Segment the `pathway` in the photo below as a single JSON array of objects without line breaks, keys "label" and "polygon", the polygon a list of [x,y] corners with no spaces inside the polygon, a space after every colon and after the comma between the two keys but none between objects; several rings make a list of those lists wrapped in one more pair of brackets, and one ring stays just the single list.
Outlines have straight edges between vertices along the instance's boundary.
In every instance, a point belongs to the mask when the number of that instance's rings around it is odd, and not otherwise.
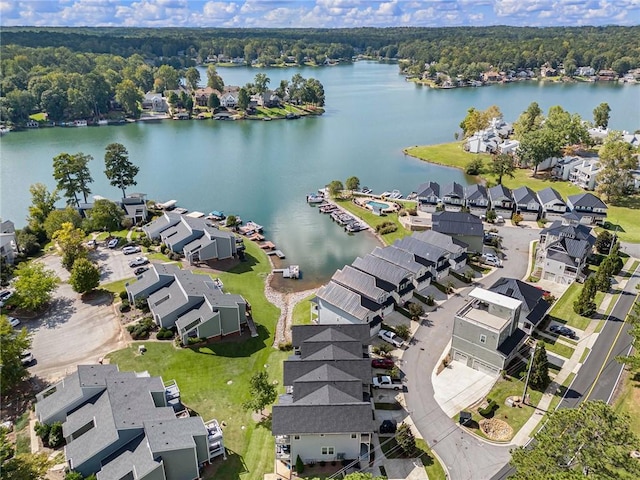
[{"label": "pathway", "polygon": [[265,296],[268,301],[280,309],[280,315],[276,327],[273,344],[274,348],[278,348],[280,344],[291,342],[291,330],[293,315],[293,311],[296,304],[308,296],[314,294],[317,290],[316,288],[302,291],[287,293],[279,292],[271,287],[271,279],[274,273],[270,273],[266,279],[265,284]]}]

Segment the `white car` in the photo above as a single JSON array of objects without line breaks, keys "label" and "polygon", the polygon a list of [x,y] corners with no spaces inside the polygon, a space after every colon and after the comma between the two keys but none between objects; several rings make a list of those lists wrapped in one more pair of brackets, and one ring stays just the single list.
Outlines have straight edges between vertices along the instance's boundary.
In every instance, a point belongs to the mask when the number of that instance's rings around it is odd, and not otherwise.
[{"label": "white car", "polygon": [[138,246],[127,246],[122,249],[123,254],[126,255],[137,253],[141,252],[141,248]]},{"label": "white car", "polygon": [[108,241],[110,242],[107,243],[107,247],[111,249],[112,249],[116,248],[119,242],[119,240],[118,238],[114,238]]},{"label": "white car", "polygon": [[132,268],[141,266],[147,264],[149,261],[147,257],[136,257],[136,258],[128,264]]},{"label": "white car", "polygon": [[398,348],[402,347],[404,345],[404,341],[397,335],[393,332],[386,330],[380,330],[378,333],[378,337],[387,342],[393,345]]},{"label": "white car", "polygon": [[30,351],[27,351],[22,353],[21,357],[21,361],[22,365],[27,366],[31,364],[35,359],[33,355]]},{"label": "white car", "polygon": [[484,253],[482,256],[483,262],[488,265],[498,267],[502,267],[502,262],[499,257],[498,258],[495,254],[489,253]]},{"label": "white car", "polygon": [[11,326],[15,328],[15,327],[19,326],[21,322],[16,318],[12,317],[8,317],[9,322]]},{"label": "white car", "polygon": [[11,298],[13,294],[13,292],[8,290],[6,290],[0,293],[0,308],[4,306],[7,300]]}]

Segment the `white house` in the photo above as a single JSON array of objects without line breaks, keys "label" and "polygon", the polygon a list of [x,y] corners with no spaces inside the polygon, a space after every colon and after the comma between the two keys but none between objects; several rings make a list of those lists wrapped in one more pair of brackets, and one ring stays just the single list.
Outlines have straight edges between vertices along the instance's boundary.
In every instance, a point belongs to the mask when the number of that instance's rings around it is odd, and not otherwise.
[{"label": "white house", "polygon": [[0,256],[4,258],[8,264],[13,264],[18,253],[18,248],[16,240],[15,228],[13,222],[7,220],[0,223]]},{"label": "white house", "polygon": [[586,190],[594,190],[597,184],[597,176],[601,168],[599,158],[591,158],[587,159],[584,159],[579,163],[573,166],[569,174],[569,181]]},{"label": "white house", "polygon": [[568,208],[561,195],[554,189],[550,187],[544,189],[537,192],[538,199],[542,209],[542,218],[549,220],[559,220],[567,212]]},{"label": "white house", "polygon": [[568,181],[572,169],[583,161],[583,158],[575,156],[565,156],[556,163],[552,170],[552,177],[561,180]]}]

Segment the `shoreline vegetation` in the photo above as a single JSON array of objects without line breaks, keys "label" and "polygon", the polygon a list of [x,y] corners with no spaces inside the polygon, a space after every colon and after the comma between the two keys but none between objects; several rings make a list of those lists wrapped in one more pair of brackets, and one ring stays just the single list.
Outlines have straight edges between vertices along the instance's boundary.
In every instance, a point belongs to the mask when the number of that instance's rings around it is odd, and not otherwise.
[{"label": "shoreline vegetation", "polygon": [[[469,176],[490,187],[498,183],[495,175],[488,173],[491,156],[487,154],[473,154],[464,151],[462,140],[449,143],[408,147],[403,149],[404,153],[419,160],[440,165],[463,170],[471,160],[481,159],[483,163],[482,173],[476,176]],[[640,243],[640,225],[637,221],[637,213],[640,208],[640,195],[632,195],[622,199],[619,205],[608,205],[607,221],[609,230],[614,230],[621,241],[632,243]],[[516,168],[513,178],[505,176],[502,182],[504,186],[511,189],[526,186],[537,192],[548,187],[554,188],[565,198],[570,195],[584,193],[583,189],[567,181],[557,180],[550,177],[547,172],[538,172],[535,176],[530,168]]]}]

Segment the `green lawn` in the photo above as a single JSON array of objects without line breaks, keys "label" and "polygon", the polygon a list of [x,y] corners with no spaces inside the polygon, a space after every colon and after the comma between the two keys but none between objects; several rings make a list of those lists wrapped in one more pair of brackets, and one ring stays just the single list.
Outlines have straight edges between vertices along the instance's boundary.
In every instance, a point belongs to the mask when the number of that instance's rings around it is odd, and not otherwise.
[{"label": "green lawn", "polygon": [[541,337],[534,333],[534,338],[540,338],[545,344],[545,349],[550,352],[554,353],[568,359],[571,357],[575,349],[569,346],[559,342],[557,342],[557,337],[555,338]]},{"label": "green lawn", "polygon": [[[416,439],[416,448],[418,451],[415,458],[420,458],[422,461],[429,480],[445,480],[446,478],[445,472],[442,466],[438,460],[433,454],[426,442],[422,439]],[[381,440],[381,448],[386,458],[392,459],[399,458],[406,458],[403,454],[394,437],[383,437]]]},{"label": "green lawn", "polygon": [[137,343],[109,355],[111,363],[118,364],[121,370],[149,371],[153,375],[161,375],[165,381],[175,379],[180,387],[183,401],[206,420],[213,418],[228,425],[224,428],[225,442],[230,457],[225,461],[216,461],[213,469],[206,472],[208,478],[262,479],[265,472],[273,472],[274,448],[269,419],[258,424],[251,418],[251,413],[243,410],[240,404],[249,398],[248,383],[252,373],[266,368],[273,382],[282,383],[282,361],[290,354],[272,348],[274,331],[280,310],[268,302],[264,295],[264,280],[271,268],[266,256],[254,243],[248,243],[246,254],[247,261],[220,275],[227,292],[241,294],[251,304],[254,319],[258,327],[259,336],[241,341],[233,340],[211,344],[207,347],[188,349],[176,349],[172,343],[146,342],[147,352],[142,356],[137,355]]},{"label": "green lawn", "polygon": [[630,418],[629,425],[631,430],[635,433],[635,435],[640,437],[640,382],[627,372],[623,377],[622,390],[615,402],[614,407],[617,413],[626,413]]},{"label": "green lawn", "polygon": [[[584,331],[592,320],[589,318],[583,317],[575,313],[572,306],[579,296],[582,288],[581,284],[574,282],[555,303],[549,314],[551,319]],[[601,291],[597,293],[595,300],[596,305],[599,306],[604,295]]]},{"label": "green lawn", "polygon": [[169,259],[170,258],[166,255],[158,252],[149,252],[144,255],[150,260],[154,260],[159,261],[163,263],[174,263],[180,266],[181,267],[182,266],[182,262]]},{"label": "green lawn", "polygon": [[293,310],[292,325],[312,325],[311,310],[311,299],[316,295],[310,295],[296,304]]},{"label": "green lawn", "polygon": [[527,271],[527,276],[531,276],[531,275],[535,269],[535,259],[536,251],[538,244],[539,241],[535,240],[530,247],[531,251],[530,252],[530,258],[531,269],[528,273]]},{"label": "green lawn", "polygon": [[[491,156],[483,154],[471,154],[463,150],[463,142],[456,142],[434,145],[409,147],[404,150],[407,154],[432,163],[464,169],[473,158],[482,158],[485,164],[485,171],[487,171]],[[634,243],[640,243],[640,222],[636,221],[637,212],[640,208],[640,195],[626,196],[620,201],[620,205],[615,206],[609,205],[607,217],[610,224],[610,230],[615,230],[617,225],[618,236],[621,240]],[[565,198],[570,195],[585,193],[582,189],[568,182],[544,178],[540,176],[533,177],[533,171],[529,169],[517,169],[514,173],[514,177],[503,177],[503,184],[511,189],[523,186],[529,187],[535,191],[541,190],[547,187],[552,187],[556,190]],[[489,184],[495,184],[497,180],[494,174],[485,173],[478,180],[486,179]]]},{"label": "green lawn", "polygon": [[106,290],[113,293],[114,295],[118,295],[121,291],[125,290],[125,283],[134,281],[136,277],[132,277],[130,278],[121,280],[101,285],[99,288]]},{"label": "green lawn", "polygon": [[390,221],[394,222],[398,228],[396,231],[382,236],[383,241],[388,245],[392,244],[396,240],[404,237],[410,235],[411,232],[404,228],[398,219],[397,213],[387,214],[384,216],[379,216],[375,215],[370,211],[355,204],[350,200],[341,200],[339,199],[335,201],[338,205],[359,218],[375,229],[376,225],[382,224],[383,222]]}]

